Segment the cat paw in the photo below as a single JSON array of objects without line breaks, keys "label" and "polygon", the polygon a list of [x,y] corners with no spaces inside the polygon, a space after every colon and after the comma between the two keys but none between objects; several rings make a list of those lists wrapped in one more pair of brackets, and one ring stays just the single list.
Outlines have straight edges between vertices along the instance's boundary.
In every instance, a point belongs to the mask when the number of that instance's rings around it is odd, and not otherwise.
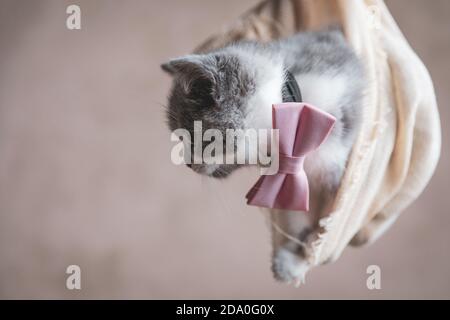
[{"label": "cat paw", "polygon": [[275,279],[287,283],[294,283],[297,287],[301,284],[305,283],[305,278],[306,274],[310,267],[310,265],[305,259],[294,253],[288,249],[282,247],[277,249],[274,255],[272,263],[272,269]]}]

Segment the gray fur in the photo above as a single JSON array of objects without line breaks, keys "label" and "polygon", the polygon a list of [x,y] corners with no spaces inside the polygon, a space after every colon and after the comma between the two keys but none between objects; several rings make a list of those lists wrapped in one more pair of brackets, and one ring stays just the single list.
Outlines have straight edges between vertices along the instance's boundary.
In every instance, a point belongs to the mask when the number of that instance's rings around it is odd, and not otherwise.
[{"label": "gray fur", "polygon": [[[169,129],[174,130],[180,127],[189,130],[193,136],[193,124],[197,119],[202,121],[204,131],[211,128],[222,130],[224,137],[226,129],[244,129],[245,109],[247,99],[255,90],[254,75],[251,69],[243,65],[238,56],[230,54],[225,50],[203,55],[194,55],[172,60],[162,65],[162,69],[174,76],[173,86],[169,98],[169,103],[167,113]],[[215,170],[211,175],[218,178],[226,176],[239,166],[235,165],[223,165],[219,170]],[[188,165],[195,170],[201,172],[197,165]]]},{"label": "gray fur", "polygon": [[[314,213],[330,203],[338,187],[344,171],[349,153],[353,145],[361,122],[363,93],[365,80],[362,65],[338,29],[328,31],[299,33],[291,37],[265,44],[253,42],[239,42],[218,50],[200,55],[192,55],[170,61],[162,66],[164,70],[170,73],[174,78],[172,89],[169,96],[168,117],[170,129],[185,128],[192,131],[194,120],[203,120],[204,129],[213,128],[224,130],[228,128],[271,128],[270,109],[272,104],[281,102],[281,95],[282,81],[286,70],[290,71],[298,81],[304,100],[329,113],[337,118],[336,124],[326,142],[305,160],[305,168],[310,182],[312,205],[309,222],[299,221],[298,213],[287,214],[281,212],[278,223],[285,229],[298,236],[299,241],[306,243],[313,240],[304,233],[312,235],[320,217]],[[274,251],[273,268],[276,278],[285,281],[302,278],[308,267],[304,257],[304,253],[295,242],[286,240],[278,243]],[[204,165],[192,166],[195,171],[217,177],[224,177],[240,166],[236,165],[222,165],[214,170],[204,171]]]}]

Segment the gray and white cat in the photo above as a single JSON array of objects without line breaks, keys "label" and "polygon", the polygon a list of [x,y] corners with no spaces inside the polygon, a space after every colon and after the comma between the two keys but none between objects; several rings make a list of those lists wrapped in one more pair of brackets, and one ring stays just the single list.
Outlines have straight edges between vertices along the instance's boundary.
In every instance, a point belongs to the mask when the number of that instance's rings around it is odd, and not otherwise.
[{"label": "gray and white cat", "polygon": [[[271,108],[273,103],[280,103],[283,99],[282,89],[287,69],[294,76],[300,87],[303,100],[333,115],[337,120],[331,134],[321,147],[306,158],[305,168],[310,184],[310,212],[278,212],[276,222],[285,232],[295,237],[299,241],[294,241],[286,237],[278,237],[274,244],[272,267],[275,278],[282,281],[289,282],[293,280],[302,281],[309,267],[302,244],[313,240],[314,230],[318,228],[319,212],[323,212],[334,197],[342,176],[361,121],[363,92],[365,79],[362,65],[338,29],[325,31],[300,33],[291,37],[265,44],[247,41],[235,43],[223,48],[203,54],[189,55],[171,60],[161,66],[164,70],[173,76],[173,85],[170,93],[167,114],[170,129],[184,128],[192,132],[194,120],[203,121],[203,130],[211,128],[221,129],[225,134],[225,129],[271,128],[272,120]],[[194,164],[189,166],[196,172],[218,178],[225,178],[240,165],[220,165]]]}]

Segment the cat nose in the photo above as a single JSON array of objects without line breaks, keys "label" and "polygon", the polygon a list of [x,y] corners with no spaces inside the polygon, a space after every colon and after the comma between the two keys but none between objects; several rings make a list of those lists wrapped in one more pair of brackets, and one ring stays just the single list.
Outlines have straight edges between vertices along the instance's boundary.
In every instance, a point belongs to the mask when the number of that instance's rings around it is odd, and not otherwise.
[{"label": "cat nose", "polygon": [[201,174],[205,174],[207,170],[206,171],[206,167],[202,164],[193,164],[192,166],[192,164],[188,166],[195,172]]}]

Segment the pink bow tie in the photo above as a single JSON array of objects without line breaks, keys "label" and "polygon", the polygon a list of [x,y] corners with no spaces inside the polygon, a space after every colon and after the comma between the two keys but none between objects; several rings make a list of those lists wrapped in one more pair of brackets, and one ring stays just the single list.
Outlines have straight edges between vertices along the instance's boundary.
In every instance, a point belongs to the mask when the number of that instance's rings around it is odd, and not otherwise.
[{"label": "pink bow tie", "polygon": [[329,134],[335,122],[335,118],[329,114],[305,103],[282,103],[272,105],[273,129],[279,129],[279,169],[275,175],[262,175],[246,196],[248,204],[262,207],[288,210],[309,211],[309,187],[307,177],[303,167],[305,156],[319,147]]}]

